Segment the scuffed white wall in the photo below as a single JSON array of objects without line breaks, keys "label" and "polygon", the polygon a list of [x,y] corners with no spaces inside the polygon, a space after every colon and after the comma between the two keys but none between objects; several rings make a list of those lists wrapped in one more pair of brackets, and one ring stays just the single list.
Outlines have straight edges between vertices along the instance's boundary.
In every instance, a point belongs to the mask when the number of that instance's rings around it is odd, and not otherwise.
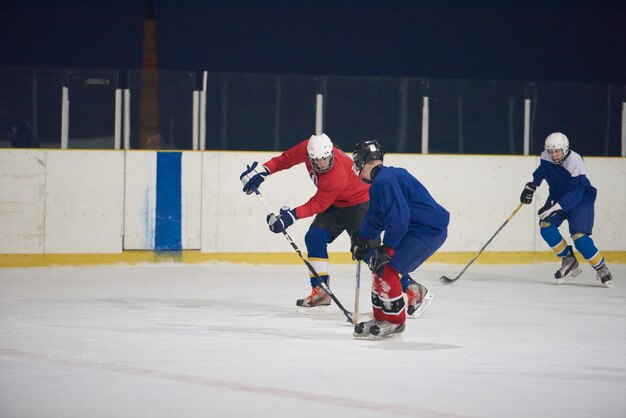
[{"label": "scuffed white wall", "polygon": [[35,254],[44,252],[45,200],[46,160],[46,153],[38,150],[3,150],[0,154],[0,254]]},{"label": "scuffed white wall", "polygon": [[[384,164],[404,167],[423,183],[437,201],[451,213],[449,236],[440,251],[478,251],[516,208],[525,183],[532,180],[532,173],[539,164],[538,156],[429,155],[410,154],[387,154]],[[207,200],[209,195],[214,197],[210,205],[205,204],[202,250],[208,252],[282,252],[291,250],[284,238],[268,231],[265,221],[266,211],[257,196],[243,194],[239,177],[246,165],[256,161],[261,163],[278,154],[263,152],[205,154],[211,161],[211,172],[205,171],[205,180],[211,187],[205,187],[203,199]],[[626,217],[626,158],[586,158],[589,179],[599,190],[597,203],[594,238],[602,250],[626,250],[626,225],[623,221]],[[546,246],[539,234],[538,220],[536,214],[547,198],[547,186],[545,182],[537,191],[532,205],[524,206],[490,244],[489,251],[547,251]],[[263,198],[274,212],[284,205],[293,207],[303,203],[316,191],[303,165],[269,176],[261,187]],[[298,221],[287,230],[299,246],[304,249],[304,234],[311,222],[311,218]],[[343,234],[328,249],[332,252],[348,251],[349,245],[347,234]],[[564,237],[569,238],[566,222],[561,228]]]},{"label": "scuffed white wall", "polygon": [[[129,249],[152,248],[154,243],[154,219],[150,218],[155,202],[155,151],[7,150],[0,150],[0,254],[72,253],[114,253]],[[207,152],[182,152],[182,205],[181,232],[183,248],[211,253],[292,252],[283,235],[270,233],[265,222],[267,212],[259,196],[243,194],[239,174],[254,161],[264,162],[278,153],[266,152]],[[538,164],[538,157],[387,154],[385,164],[406,167],[452,215],[449,238],[440,251],[477,251],[492,235],[517,206],[521,190]],[[626,158],[587,157],[588,177],[598,189],[594,241],[605,251],[626,251]],[[539,235],[536,213],[548,194],[545,183],[538,191],[532,205],[523,207],[489,247],[489,251],[547,251]],[[268,177],[261,187],[264,202],[275,212],[283,205],[294,207],[307,201],[316,191],[302,164]],[[312,218],[297,221],[288,231],[300,248],[304,249],[304,236]],[[331,252],[345,252],[349,247],[349,238],[345,234],[329,247]],[[566,226],[562,231],[568,237]]]},{"label": "scuffed white wall", "polygon": [[156,153],[152,151],[127,151],[125,155],[125,189],[124,250],[142,250],[154,248],[155,240],[156,176]]},{"label": "scuffed white wall", "polygon": [[123,235],[124,179],[124,154],[120,152],[102,151],[47,151],[46,165],[45,226],[45,253],[112,253],[119,252],[122,245]]}]

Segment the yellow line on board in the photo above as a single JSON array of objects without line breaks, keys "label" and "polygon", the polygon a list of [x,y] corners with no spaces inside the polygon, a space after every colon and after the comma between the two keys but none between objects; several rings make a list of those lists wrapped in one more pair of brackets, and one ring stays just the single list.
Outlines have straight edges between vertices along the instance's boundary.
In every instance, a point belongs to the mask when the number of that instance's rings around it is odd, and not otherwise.
[{"label": "yellow line on board", "polygon": [[[298,264],[303,262],[295,252],[281,253],[204,253],[194,250],[187,250],[179,252],[127,251],[121,253],[107,254],[0,254],[0,267],[28,267],[113,265],[117,264],[126,265],[166,263],[192,264],[218,262],[257,264]],[[553,252],[483,252],[476,261],[477,264],[530,264],[538,262],[554,262],[559,261]],[[441,252],[433,255],[426,263],[461,264],[467,264],[476,253],[466,252]],[[603,251],[602,253],[608,264],[615,263],[626,264],[626,251]],[[349,253],[330,253],[330,262],[337,264],[354,264]]]}]

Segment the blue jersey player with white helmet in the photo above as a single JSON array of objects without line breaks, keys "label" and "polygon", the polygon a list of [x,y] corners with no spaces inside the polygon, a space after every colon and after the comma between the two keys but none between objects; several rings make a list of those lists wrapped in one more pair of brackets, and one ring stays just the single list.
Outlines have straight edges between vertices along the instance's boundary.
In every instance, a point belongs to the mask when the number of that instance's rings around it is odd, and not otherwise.
[{"label": "blue jersey player with white helmet", "polygon": [[531,204],[534,191],[545,180],[549,187],[549,195],[545,204],[538,212],[540,220],[540,233],[545,241],[562,260],[562,264],[555,274],[556,284],[561,284],[582,273],[572,248],[560,234],[558,227],[567,219],[569,226],[569,232],[578,251],[597,272],[597,280],[607,287],[612,287],[612,278],[604,259],[591,238],[594,220],[594,208],[597,192],[587,177],[585,164],[582,156],[569,148],[569,140],[563,133],[555,132],[546,137],[544,149],[540,157],[540,164],[533,174],[533,181],[526,184],[520,198],[521,203]]}]

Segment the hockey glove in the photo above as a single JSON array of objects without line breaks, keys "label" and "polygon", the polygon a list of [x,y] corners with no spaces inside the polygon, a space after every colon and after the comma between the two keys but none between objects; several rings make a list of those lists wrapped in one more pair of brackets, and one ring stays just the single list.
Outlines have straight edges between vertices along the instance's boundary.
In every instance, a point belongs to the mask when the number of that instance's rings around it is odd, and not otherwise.
[{"label": "hockey glove", "polygon": [[533,184],[535,183],[530,182],[525,185],[520,197],[520,202],[524,204],[530,204],[532,203],[533,195],[537,186]]},{"label": "hockey glove", "polygon": [[252,165],[248,165],[246,170],[240,175],[240,179],[243,184],[243,190],[246,194],[250,194],[256,191],[269,173],[269,170],[264,166],[258,167],[258,162],[254,161]]},{"label": "hockey glove", "polygon": [[369,266],[370,270],[379,277],[383,276],[385,265],[387,265],[395,254],[394,250],[383,245],[378,247],[372,255],[370,259]]},{"label": "hockey glove", "polygon": [[284,231],[290,226],[294,223],[297,218],[295,209],[291,209],[287,207],[282,207],[280,210],[280,214],[277,216],[273,214],[268,215],[266,219],[270,230],[275,233],[279,233]]},{"label": "hockey glove", "polygon": [[546,203],[538,212],[539,217],[541,221],[549,222],[551,218],[552,218],[563,213],[561,206],[556,201],[548,200]]},{"label": "hockey glove", "polygon": [[368,254],[370,250],[368,240],[362,238],[355,234],[351,240],[351,249],[350,249],[352,256],[352,260],[364,260]]}]

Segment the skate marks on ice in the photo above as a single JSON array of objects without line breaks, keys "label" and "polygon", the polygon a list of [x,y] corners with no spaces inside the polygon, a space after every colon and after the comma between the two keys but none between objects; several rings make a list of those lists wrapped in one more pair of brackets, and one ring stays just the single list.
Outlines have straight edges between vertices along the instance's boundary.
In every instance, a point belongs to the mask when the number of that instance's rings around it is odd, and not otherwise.
[{"label": "skate marks on ice", "polygon": [[[581,265],[582,271],[580,274],[571,277],[562,283],[558,283],[554,277],[554,273],[559,266],[554,263],[537,263],[530,265],[476,265],[471,267],[458,282],[462,282],[499,283],[523,282],[541,285],[553,285],[562,287],[575,286],[593,288],[607,288],[596,279],[596,272],[589,265]],[[443,266],[437,266],[436,269],[449,276],[457,274],[455,267]],[[491,271],[497,271],[497,273],[489,272]]]},{"label": "skate marks on ice", "polygon": [[312,405],[321,404],[343,408],[345,412],[351,410],[383,413],[401,416],[413,417],[418,416],[428,418],[471,418],[471,416],[399,405],[380,401],[365,400],[355,397],[314,393],[309,390],[288,389],[260,384],[241,382],[188,373],[174,372],[152,368],[137,366],[119,362],[102,362],[81,358],[69,357],[0,347],[0,356],[18,359],[23,359],[60,366],[91,370],[96,372],[105,371],[128,376],[145,378],[151,381],[158,380],[229,391],[242,393],[246,393],[281,399],[307,403]]}]

